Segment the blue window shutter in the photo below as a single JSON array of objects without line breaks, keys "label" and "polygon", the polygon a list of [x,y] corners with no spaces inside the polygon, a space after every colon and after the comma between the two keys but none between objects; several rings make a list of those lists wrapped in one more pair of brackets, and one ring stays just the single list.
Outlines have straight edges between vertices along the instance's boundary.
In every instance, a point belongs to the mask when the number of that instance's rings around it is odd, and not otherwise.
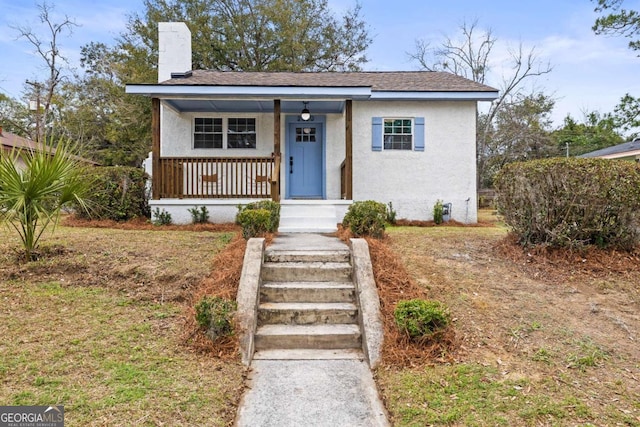
[{"label": "blue window shutter", "polygon": [[425,117],[415,117],[414,122],[414,151],[425,151]]},{"label": "blue window shutter", "polygon": [[383,122],[382,117],[372,117],[372,151],[382,151],[382,141],[383,137],[382,130],[382,124]]}]

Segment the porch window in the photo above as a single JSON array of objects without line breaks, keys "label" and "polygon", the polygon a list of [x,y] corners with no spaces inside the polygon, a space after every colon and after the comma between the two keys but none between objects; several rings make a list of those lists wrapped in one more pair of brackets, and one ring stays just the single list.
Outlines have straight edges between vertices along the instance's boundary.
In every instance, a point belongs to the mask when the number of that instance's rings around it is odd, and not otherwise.
[{"label": "porch window", "polygon": [[222,118],[195,118],[194,129],[194,148],[222,148],[223,139]]},{"label": "porch window", "polygon": [[229,118],[227,126],[227,148],[256,148],[256,122],[255,118]]},{"label": "porch window", "polygon": [[413,140],[413,123],[412,119],[400,119],[398,118],[390,119],[384,118],[384,131],[383,136],[384,146],[384,150],[412,150]]},{"label": "porch window", "polygon": [[213,148],[218,149],[227,148],[231,149],[238,148],[256,148],[256,118],[208,118],[196,117],[194,120],[194,148],[199,149],[208,149]]}]

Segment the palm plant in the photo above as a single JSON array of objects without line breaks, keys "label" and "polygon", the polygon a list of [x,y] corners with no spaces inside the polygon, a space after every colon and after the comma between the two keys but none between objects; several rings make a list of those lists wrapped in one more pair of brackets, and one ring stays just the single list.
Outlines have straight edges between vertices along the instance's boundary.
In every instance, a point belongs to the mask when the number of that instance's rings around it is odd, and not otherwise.
[{"label": "palm plant", "polygon": [[[35,253],[44,230],[51,224],[56,225],[62,208],[74,202],[79,206],[86,209],[86,205],[83,199],[89,189],[89,183],[83,174],[84,164],[78,157],[73,155],[70,145],[61,140],[56,149],[50,148],[43,150],[16,150],[0,156],[0,221],[13,227],[21,238],[25,258],[28,262],[35,258]],[[22,159],[23,166],[19,166]]]}]

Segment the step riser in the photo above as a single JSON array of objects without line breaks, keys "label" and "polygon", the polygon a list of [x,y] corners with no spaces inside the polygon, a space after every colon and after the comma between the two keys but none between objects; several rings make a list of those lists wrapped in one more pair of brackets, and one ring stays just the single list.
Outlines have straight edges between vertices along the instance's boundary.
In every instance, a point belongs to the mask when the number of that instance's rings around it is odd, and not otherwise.
[{"label": "step riser", "polygon": [[335,268],[325,267],[318,267],[301,264],[294,266],[288,266],[281,263],[265,263],[263,266],[262,275],[263,281],[270,281],[293,282],[298,281],[321,282],[329,281],[338,282],[350,282],[352,269],[350,265],[346,264],[343,266]]},{"label": "step riser", "polygon": [[350,255],[349,251],[338,251],[330,252],[308,251],[284,252],[271,252],[267,251],[265,254],[265,262],[345,262],[345,263],[350,261]]},{"label": "step riser", "polygon": [[258,319],[259,325],[270,324],[307,325],[330,324],[356,324],[358,319],[357,316],[357,309],[349,310],[281,310],[275,309],[273,310],[260,308],[258,312]]},{"label": "step riser", "polygon": [[355,302],[355,292],[353,288],[338,289],[324,288],[271,288],[263,286],[260,292],[260,301],[265,302],[307,302],[312,303],[351,302]]},{"label": "step riser", "polygon": [[284,349],[338,349],[361,348],[362,344],[360,334],[344,335],[316,335],[312,336],[306,335],[289,335],[265,336],[257,334],[255,337],[255,346],[256,350]]}]

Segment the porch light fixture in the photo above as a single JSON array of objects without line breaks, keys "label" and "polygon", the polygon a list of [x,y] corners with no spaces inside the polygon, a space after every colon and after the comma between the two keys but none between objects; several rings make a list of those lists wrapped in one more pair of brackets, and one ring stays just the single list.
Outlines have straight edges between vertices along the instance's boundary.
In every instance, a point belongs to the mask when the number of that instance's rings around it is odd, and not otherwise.
[{"label": "porch light fixture", "polygon": [[303,101],[304,107],[301,113],[300,117],[302,121],[306,121],[310,120],[311,116],[309,109],[307,107],[308,102],[304,101],[304,103]]}]

